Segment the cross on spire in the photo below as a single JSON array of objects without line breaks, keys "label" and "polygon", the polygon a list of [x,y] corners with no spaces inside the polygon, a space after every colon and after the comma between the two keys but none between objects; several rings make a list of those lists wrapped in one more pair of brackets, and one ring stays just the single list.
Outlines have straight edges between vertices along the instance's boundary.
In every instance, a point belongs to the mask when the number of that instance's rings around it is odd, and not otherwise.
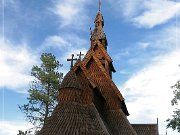
[{"label": "cross on spire", "polygon": [[72,54],[72,58],[70,59],[68,59],[66,60],[71,62],[71,69],[73,66],[73,62],[77,60],[77,58],[74,58],[74,54]]},{"label": "cross on spire", "polygon": [[101,11],[101,0],[99,0],[99,11]]},{"label": "cross on spire", "polygon": [[81,53],[76,55],[79,56],[79,60],[81,60],[81,56],[83,56],[85,55],[80,52]]}]

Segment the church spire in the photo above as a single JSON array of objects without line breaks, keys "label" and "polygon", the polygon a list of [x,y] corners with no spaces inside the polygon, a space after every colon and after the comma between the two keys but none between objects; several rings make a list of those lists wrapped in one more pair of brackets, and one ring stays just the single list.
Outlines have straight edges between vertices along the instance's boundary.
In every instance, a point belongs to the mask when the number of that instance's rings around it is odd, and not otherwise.
[{"label": "church spire", "polygon": [[99,8],[99,9],[96,15],[95,22],[94,20],[95,26],[95,27],[91,35],[91,42],[92,42],[96,39],[98,39],[102,44],[105,48],[106,50],[107,48],[107,41],[106,36],[103,29],[104,25],[104,21],[103,16],[101,12],[101,0],[99,0],[99,6],[98,4]]}]

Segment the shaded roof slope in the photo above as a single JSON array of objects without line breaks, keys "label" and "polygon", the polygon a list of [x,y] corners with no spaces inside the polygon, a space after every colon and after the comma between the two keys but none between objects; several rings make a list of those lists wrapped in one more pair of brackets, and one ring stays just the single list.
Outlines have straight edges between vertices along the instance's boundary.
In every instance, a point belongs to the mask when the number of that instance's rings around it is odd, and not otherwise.
[{"label": "shaded roof slope", "polygon": [[107,130],[100,117],[96,109],[93,104],[91,105],[84,106],[80,104],[74,103],[60,103],[55,109],[52,115],[47,122],[48,123],[45,123],[42,129],[37,135],[110,135]]},{"label": "shaded roof slope", "polygon": [[156,124],[132,124],[133,128],[134,128],[138,135],[159,135],[158,129],[158,125]]}]

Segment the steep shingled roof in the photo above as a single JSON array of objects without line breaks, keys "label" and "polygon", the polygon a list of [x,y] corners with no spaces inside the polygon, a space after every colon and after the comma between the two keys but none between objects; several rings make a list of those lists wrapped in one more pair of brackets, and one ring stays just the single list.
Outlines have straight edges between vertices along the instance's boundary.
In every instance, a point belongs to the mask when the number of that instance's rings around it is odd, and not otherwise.
[{"label": "steep shingled roof", "polygon": [[55,109],[52,115],[47,122],[48,123],[45,123],[42,129],[37,135],[110,135],[104,125],[96,109],[93,104],[91,105],[87,105],[87,106],[75,103],[60,103]]}]

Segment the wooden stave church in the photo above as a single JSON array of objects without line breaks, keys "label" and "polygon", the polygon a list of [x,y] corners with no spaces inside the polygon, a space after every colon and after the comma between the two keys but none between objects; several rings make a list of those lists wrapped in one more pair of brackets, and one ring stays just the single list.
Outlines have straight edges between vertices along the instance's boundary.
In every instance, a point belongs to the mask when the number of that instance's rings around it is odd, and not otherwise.
[{"label": "wooden stave church", "polygon": [[81,53],[79,58],[75,64],[65,76],[59,90],[58,103],[52,114],[37,135],[159,135],[158,130],[158,124],[130,124],[127,118],[129,115],[125,102],[124,98],[117,87],[112,80],[112,72],[116,72],[113,66],[113,62],[111,58],[107,52],[107,47],[108,43],[103,29],[104,25],[104,21],[103,16],[100,10],[97,13],[95,20],[95,27],[91,35],[90,42],[91,40],[91,45],[85,57],[81,61]]}]

